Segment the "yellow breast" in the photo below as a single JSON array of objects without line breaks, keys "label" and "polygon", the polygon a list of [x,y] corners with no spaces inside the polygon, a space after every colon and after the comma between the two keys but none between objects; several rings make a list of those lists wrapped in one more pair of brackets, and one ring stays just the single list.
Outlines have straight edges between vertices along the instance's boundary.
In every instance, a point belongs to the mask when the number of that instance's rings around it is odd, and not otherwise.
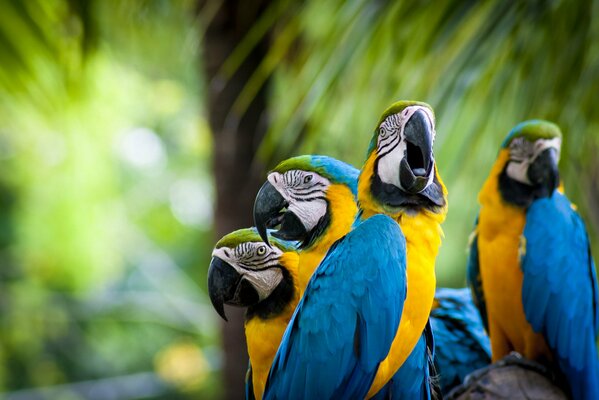
[{"label": "yellow breast", "polygon": [[297,285],[297,268],[299,262],[297,253],[290,252],[282,254],[281,263],[289,272],[294,283],[295,295],[283,312],[276,316],[266,319],[262,319],[258,317],[254,317],[245,322],[245,332],[249,357],[252,368],[252,382],[256,399],[260,400],[263,395],[267,378],[273,361],[288,323],[299,301],[299,288]]},{"label": "yellow breast", "polygon": [[513,350],[533,359],[544,353],[550,358],[550,353],[543,338],[534,332],[526,319],[522,303],[522,292],[523,276],[520,265],[520,253],[522,249],[522,235],[525,223],[525,210],[504,202],[500,195],[498,184],[498,178],[509,157],[507,150],[502,150],[492,170],[479,195],[481,206],[477,230],[480,272],[487,310],[494,361],[498,360]]},{"label": "yellow breast", "polygon": [[330,222],[322,236],[311,246],[303,250],[300,254],[299,277],[299,285],[302,295],[313,273],[321,262],[333,243],[347,234],[350,230],[358,210],[354,196],[351,191],[347,186],[339,184],[333,184],[328,188],[326,197],[329,205],[328,207],[330,214]]}]

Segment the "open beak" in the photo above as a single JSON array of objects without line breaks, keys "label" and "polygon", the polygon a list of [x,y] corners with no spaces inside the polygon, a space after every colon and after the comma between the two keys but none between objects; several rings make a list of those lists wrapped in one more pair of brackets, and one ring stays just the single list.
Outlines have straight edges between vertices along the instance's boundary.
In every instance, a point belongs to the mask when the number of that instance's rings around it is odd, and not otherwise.
[{"label": "open beak", "polygon": [[272,232],[272,236],[285,240],[302,240],[307,233],[306,229],[297,216],[292,212],[286,209],[289,204],[268,180],[261,188],[258,193],[255,200],[253,212],[255,226],[262,240],[270,246],[267,229],[275,228],[280,224],[280,228],[276,231]]},{"label": "open beak", "polygon": [[434,173],[433,147],[433,129],[430,121],[426,114],[418,109],[410,118],[406,124],[404,130],[404,135],[406,142],[406,151],[399,168],[399,177],[402,189],[409,193],[413,194],[422,192],[430,182],[431,175]]},{"label": "open beak", "polygon": [[539,186],[543,193],[538,193],[542,196],[550,196],[559,184],[558,156],[556,148],[547,148],[540,153],[530,165],[527,171],[527,175],[531,183],[536,186]]},{"label": "open beak", "polygon": [[227,319],[224,310],[224,304],[239,306],[249,306],[259,302],[259,296],[257,292],[250,282],[246,280],[228,263],[217,257],[213,257],[211,261],[208,273],[208,290],[210,299],[217,313],[227,322]]}]

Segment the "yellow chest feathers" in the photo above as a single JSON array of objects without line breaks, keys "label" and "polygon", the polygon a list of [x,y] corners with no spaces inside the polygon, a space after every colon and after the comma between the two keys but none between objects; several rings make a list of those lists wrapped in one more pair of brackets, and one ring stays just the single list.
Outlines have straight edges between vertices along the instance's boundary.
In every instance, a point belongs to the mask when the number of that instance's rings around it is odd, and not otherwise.
[{"label": "yellow chest feathers", "polygon": [[522,233],[525,222],[525,213],[523,209],[507,203],[501,198],[499,187],[499,177],[505,165],[509,158],[509,152],[505,149],[501,150],[488,178],[483,185],[478,197],[481,207],[479,218],[483,223],[478,225],[478,234],[485,240],[489,240],[502,235],[519,237]]},{"label": "yellow chest feathers", "polygon": [[507,203],[502,199],[499,189],[499,177],[509,157],[508,150],[501,150],[489,176],[479,194],[479,200],[481,207],[477,229],[480,272],[486,302],[493,356],[493,360],[500,359],[514,349],[528,358],[535,359],[541,355],[547,359],[551,359],[551,354],[542,336],[535,333],[526,318],[522,303],[523,275],[520,264],[520,257],[525,248],[525,243],[522,235],[526,221],[525,209]]},{"label": "yellow chest feathers", "polygon": [[525,210],[505,202],[501,197],[499,189],[499,177],[509,157],[508,150],[501,150],[488,178],[483,185],[478,197],[481,205],[477,230],[479,249],[483,250],[481,268],[487,269],[500,263],[499,268],[503,270],[517,268],[519,269],[518,250],[525,223]]},{"label": "yellow chest feathers", "polygon": [[263,394],[266,382],[271,366],[288,323],[299,301],[299,288],[297,284],[298,280],[297,272],[298,268],[299,260],[297,253],[289,252],[282,255],[280,261],[281,265],[288,271],[294,284],[294,295],[289,303],[282,312],[275,316],[265,319],[255,316],[245,322],[245,330],[248,352],[252,369],[252,382],[256,399],[261,399]]},{"label": "yellow chest feathers", "polygon": [[392,377],[405,361],[421,336],[427,322],[433,302],[436,284],[435,271],[435,261],[443,234],[440,225],[438,215],[425,212],[414,216],[402,216],[398,221],[406,237],[407,253],[407,294],[399,327],[387,357],[380,365],[368,395],[370,397],[377,393]]},{"label": "yellow chest feathers", "polygon": [[358,210],[355,197],[347,186],[338,184],[333,184],[328,188],[326,197],[328,202],[328,208],[330,215],[330,221],[322,236],[315,241],[311,246],[301,251],[300,255],[299,276],[299,285],[302,295],[313,273],[320,263],[333,243],[347,234],[350,230]]}]

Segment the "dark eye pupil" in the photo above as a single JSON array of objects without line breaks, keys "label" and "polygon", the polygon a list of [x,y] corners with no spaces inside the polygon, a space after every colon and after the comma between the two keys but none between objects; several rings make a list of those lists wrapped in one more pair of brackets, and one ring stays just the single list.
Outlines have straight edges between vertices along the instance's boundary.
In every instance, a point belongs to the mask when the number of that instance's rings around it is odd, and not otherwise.
[{"label": "dark eye pupil", "polygon": [[308,183],[312,180],[312,176],[310,175],[306,176],[304,179],[304,183]]}]

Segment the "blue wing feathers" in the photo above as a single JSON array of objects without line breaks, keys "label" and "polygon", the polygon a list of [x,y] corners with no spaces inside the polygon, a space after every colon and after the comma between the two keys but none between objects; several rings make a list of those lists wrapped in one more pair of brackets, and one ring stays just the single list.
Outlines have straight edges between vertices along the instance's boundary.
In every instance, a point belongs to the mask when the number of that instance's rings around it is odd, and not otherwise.
[{"label": "blue wing feathers", "polygon": [[526,317],[534,330],[543,334],[555,355],[561,370],[568,380],[574,399],[599,398],[599,365],[595,340],[597,332],[597,279],[589,249],[589,241],[583,222],[564,195],[556,192],[549,198],[536,200],[528,209],[524,231],[526,242],[526,251],[521,260],[521,267],[524,275],[523,288],[523,304]]},{"label": "blue wing feathers", "polygon": [[442,393],[447,394],[452,388],[461,383],[468,374],[491,363],[491,352],[489,339],[485,331],[479,314],[472,300],[470,289],[450,289],[442,288],[437,290],[436,297],[436,305],[431,312],[430,321],[435,338],[435,360]]},{"label": "blue wing feathers", "polygon": [[[593,314],[594,318],[594,326],[595,338],[599,333],[599,291],[597,285],[593,285],[593,297],[594,299],[593,304],[594,310]],[[588,257],[591,261],[589,268],[590,269],[589,274],[592,282],[597,282],[597,275],[595,264],[590,251],[590,246],[589,244],[588,253]]]},{"label": "blue wing feathers", "polygon": [[248,369],[246,373],[245,384],[245,399],[248,400],[255,400],[255,399],[252,376],[252,368],[250,363],[248,361]]},{"label": "blue wing feathers", "polygon": [[406,399],[425,400],[430,398],[430,393],[428,367],[428,363],[429,359],[427,349],[427,336],[424,332],[413,350],[404,363],[387,384],[378,392],[373,396],[372,400]]},{"label": "blue wing feathers", "polygon": [[432,309],[430,323],[422,337],[406,361],[385,387],[377,393],[374,399],[431,399],[431,382],[430,371],[436,369],[429,365],[434,357],[441,386],[441,392],[446,395],[452,388],[461,383],[468,374],[491,363],[491,352],[489,339],[484,330],[480,316],[473,302],[469,289],[444,289],[437,289],[436,300],[437,306]]},{"label": "blue wing feathers", "polygon": [[269,375],[264,396],[265,399],[334,398],[363,398],[369,389],[379,364],[386,356],[399,324],[406,292],[406,274],[405,239],[396,222],[384,215],[376,215],[361,223],[331,248],[311,279],[284,335]]}]

